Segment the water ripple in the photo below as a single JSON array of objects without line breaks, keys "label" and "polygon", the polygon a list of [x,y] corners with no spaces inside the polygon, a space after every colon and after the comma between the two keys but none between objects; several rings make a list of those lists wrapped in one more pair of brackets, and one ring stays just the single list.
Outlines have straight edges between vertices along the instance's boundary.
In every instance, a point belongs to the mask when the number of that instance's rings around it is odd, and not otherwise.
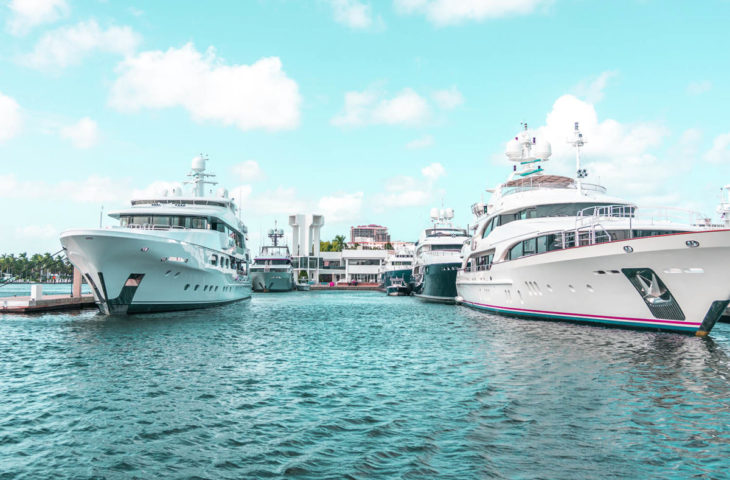
[{"label": "water ripple", "polygon": [[160,476],[179,478],[296,478],[300,479],[443,478],[646,478],[724,477],[730,448],[730,325],[719,324],[710,339],[506,318],[451,306],[423,304],[412,298],[393,298],[375,293],[309,293],[256,296],[251,302],[198,312],[107,318],[91,313],[32,316],[0,316],[0,478],[146,478]]}]

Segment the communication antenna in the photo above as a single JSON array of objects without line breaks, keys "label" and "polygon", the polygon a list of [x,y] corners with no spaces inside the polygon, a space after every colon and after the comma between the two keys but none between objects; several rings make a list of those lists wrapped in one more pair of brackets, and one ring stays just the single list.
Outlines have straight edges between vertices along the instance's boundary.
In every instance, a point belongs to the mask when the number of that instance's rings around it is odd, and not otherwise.
[{"label": "communication antenna", "polygon": [[587,171],[581,168],[581,149],[586,142],[579,128],[579,122],[574,122],[574,136],[573,140],[568,142],[576,148],[576,167],[577,171],[576,174],[577,186],[579,194],[582,194],[582,179],[587,177]]},{"label": "communication antenna", "polygon": [[103,203],[101,206],[99,218],[99,228],[102,228],[102,226],[103,212],[104,208]]}]

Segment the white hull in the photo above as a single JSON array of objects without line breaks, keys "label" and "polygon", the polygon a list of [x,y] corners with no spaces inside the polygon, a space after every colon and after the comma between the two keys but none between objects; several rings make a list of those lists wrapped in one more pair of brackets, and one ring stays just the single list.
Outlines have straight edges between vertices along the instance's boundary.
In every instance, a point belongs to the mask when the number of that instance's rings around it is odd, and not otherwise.
[{"label": "white hull", "polygon": [[[704,335],[710,331],[730,300],[730,229],[642,238],[572,248],[523,257],[516,260],[494,263],[490,270],[471,272],[460,271],[457,278],[458,301],[467,306],[500,313],[526,317],[594,323],[626,327],[671,330]],[[635,269],[651,269],[673,297],[674,307],[668,304],[664,309],[651,307],[632,280]],[[699,246],[691,249],[686,242],[698,242]],[[627,246],[634,250],[630,254],[624,250]]]},{"label": "white hull", "polygon": [[233,268],[211,265],[209,260],[212,253],[220,257],[229,256],[226,252],[171,238],[155,231],[87,229],[63,232],[60,239],[69,259],[81,272],[90,284],[101,313],[107,314],[181,310],[214,306],[251,298],[251,283],[248,277],[242,276]]}]

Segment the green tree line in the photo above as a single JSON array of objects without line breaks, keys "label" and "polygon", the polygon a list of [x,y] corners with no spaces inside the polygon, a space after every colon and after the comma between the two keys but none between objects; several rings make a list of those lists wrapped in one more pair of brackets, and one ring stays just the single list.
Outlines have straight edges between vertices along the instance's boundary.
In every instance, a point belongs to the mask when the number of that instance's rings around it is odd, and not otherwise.
[{"label": "green tree line", "polygon": [[346,237],[343,235],[336,235],[333,240],[329,241],[320,241],[320,252],[339,252],[346,248]]},{"label": "green tree line", "polygon": [[73,273],[73,265],[62,255],[53,256],[47,252],[44,254],[34,254],[28,258],[28,253],[24,252],[17,256],[14,254],[0,254],[0,284],[7,281],[20,282],[48,282],[71,281]]}]

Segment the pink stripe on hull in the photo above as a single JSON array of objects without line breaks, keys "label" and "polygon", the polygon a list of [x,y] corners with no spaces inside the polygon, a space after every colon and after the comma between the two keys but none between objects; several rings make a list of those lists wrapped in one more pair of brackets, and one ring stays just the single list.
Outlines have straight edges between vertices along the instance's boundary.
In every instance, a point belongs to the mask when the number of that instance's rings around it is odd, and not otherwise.
[{"label": "pink stripe on hull", "polygon": [[695,323],[684,321],[679,321],[652,319],[621,317],[586,314],[570,313],[536,310],[505,307],[464,301],[463,303],[502,310],[520,312],[525,312],[576,317],[583,317],[613,320],[653,323],[668,324],[699,327],[702,323]]}]

